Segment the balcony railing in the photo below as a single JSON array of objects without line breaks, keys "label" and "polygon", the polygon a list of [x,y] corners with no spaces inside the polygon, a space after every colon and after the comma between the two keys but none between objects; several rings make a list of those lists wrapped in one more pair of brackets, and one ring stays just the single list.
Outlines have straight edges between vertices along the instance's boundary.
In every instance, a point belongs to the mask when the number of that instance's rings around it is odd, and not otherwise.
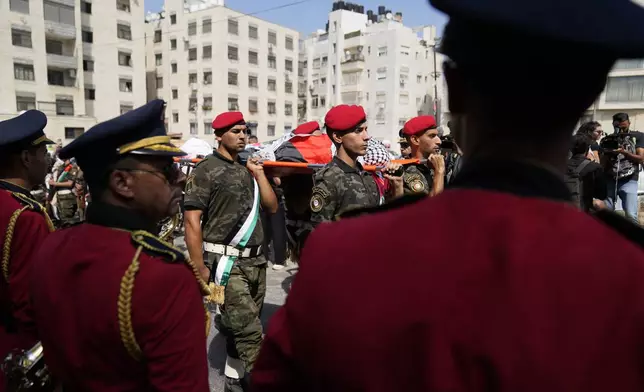
[{"label": "balcony railing", "polygon": [[76,26],[69,24],[45,20],[45,33],[47,37],[62,39],[67,39],[71,40],[76,38]]},{"label": "balcony railing", "polygon": [[77,69],[78,63],[77,57],[73,56],[69,56],[54,54],[47,54],[47,63],[48,67],[66,70],[71,69]]}]

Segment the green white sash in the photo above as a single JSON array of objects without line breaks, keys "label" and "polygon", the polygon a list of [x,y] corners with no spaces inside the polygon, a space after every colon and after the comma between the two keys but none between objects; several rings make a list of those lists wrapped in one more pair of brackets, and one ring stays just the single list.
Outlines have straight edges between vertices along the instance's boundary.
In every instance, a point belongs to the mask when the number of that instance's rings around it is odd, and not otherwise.
[{"label": "green white sash", "polygon": [[[252,208],[244,223],[228,245],[239,249],[240,251],[244,249],[254,231],[259,218],[259,212],[260,194],[257,181],[253,178],[254,188],[254,198]],[[237,258],[234,256],[223,255],[217,263],[214,280],[216,285],[226,286],[230,277],[230,273]]]}]

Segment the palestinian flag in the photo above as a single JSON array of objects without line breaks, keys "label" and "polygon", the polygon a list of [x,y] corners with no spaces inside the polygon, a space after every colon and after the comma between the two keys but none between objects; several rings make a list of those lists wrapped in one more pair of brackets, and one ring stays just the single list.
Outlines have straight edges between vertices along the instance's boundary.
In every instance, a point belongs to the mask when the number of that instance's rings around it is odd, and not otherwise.
[{"label": "palestinian flag", "polygon": [[271,173],[277,176],[281,177],[294,174],[309,174],[313,172],[313,168],[317,166],[321,167],[331,162],[334,152],[334,148],[330,139],[325,133],[321,135],[295,135],[285,142],[275,150],[275,162],[300,163],[302,167],[271,167]]}]

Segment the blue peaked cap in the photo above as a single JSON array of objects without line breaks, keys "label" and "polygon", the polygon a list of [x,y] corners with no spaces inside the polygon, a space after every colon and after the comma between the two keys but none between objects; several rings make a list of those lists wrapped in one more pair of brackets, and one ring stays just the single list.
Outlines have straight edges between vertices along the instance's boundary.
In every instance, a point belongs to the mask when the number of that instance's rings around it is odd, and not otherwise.
[{"label": "blue peaked cap", "polygon": [[29,110],[11,119],[0,122],[0,149],[8,149],[34,147],[43,144],[55,144],[45,136],[44,129],[47,124],[47,118],[45,114],[37,110]]}]

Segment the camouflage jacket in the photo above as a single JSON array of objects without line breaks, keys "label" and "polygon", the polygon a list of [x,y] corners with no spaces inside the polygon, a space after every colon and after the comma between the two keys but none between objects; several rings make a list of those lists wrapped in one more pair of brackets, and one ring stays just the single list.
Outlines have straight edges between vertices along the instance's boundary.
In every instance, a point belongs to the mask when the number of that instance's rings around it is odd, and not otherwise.
[{"label": "camouflage jacket", "polygon": [[404,194],[408,195],[420,193],[429,194],[433,185],[433,174],[431,169],[425,165],[419,164],[413,164],[405,167],[403,178]]},{"label": "camouflage jacket", "polygon": [[[246,219],[251,210],[254,198],[254,190],[253,177],[246,167],[237,161],[233,162],[215,151],[198,164],[189,176],[186,182],[184,203],[187,209],[198,209],[204,212],[202,221],[203,241],[218,244],[228,244],[232,239]],[[264,236],[261,222],[259,218],[247,244],[247,248],[262,245]]]},{"label": "camouflage jacket", "polygon": [[351,167],[335,156],[331,162],[315,174],[312,196],[310,201],[311,215],[311,222],[316,225],[324,221],[332,221],[338,216],[350,210],[380,205],[380,194],[375,181],[370,173],[364,171],[358,162],[356,168]]}]

